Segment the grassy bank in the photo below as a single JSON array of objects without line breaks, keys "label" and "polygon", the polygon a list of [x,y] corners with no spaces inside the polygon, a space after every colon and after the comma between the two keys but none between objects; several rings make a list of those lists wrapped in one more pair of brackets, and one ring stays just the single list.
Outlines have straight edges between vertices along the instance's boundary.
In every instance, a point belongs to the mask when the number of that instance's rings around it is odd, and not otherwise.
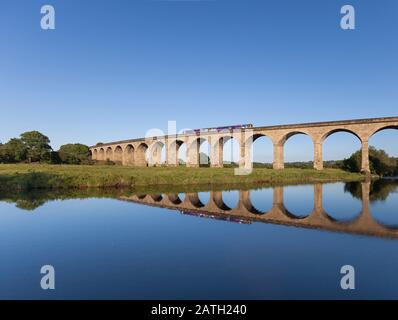
[{"label": "grassy bank", "polygon": [[191,186],[198,185],[224,185],[274,183],[300,183],[342,181],[354,181],[363,179],[362,175],[334,169],[326,169],[322,172],[311,169],[287,169],[280,171],[263,168],[254,169],[250,175],[240,176],[234,175],[234,169],[230,168],[217,169],[209,168],[167,168],[163,167],[155,168],[137,168],[117,166],[76,166],[72,165],[18,164],[12,165],[0,164],[0,190],[62,189],[71,188],[102,187],[121,187],[136,188],[152,186],[181,185]]}]

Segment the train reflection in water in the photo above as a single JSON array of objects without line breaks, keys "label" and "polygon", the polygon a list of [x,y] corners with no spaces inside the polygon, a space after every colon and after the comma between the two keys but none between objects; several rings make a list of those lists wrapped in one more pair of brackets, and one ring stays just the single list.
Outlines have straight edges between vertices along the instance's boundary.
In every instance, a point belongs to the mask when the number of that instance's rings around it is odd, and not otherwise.
[{"label": "train reflection in water", "polygon": [[212,219],[225,221],[237,223],[242,224],[251,224],[252,222],[251,220],[247,220],[236,217],[230,216],[226,216],[208,215],[204,213],[180,210],[180,213],[185,215],[189,215],[204,218],[208,218]]}]

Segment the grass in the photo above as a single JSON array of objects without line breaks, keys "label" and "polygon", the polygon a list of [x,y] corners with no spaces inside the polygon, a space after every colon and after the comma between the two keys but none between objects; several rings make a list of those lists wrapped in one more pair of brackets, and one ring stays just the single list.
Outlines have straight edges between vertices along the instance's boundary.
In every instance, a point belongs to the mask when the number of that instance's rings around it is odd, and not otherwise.
[{"label": "grass", "polygon": [[264,168],[255,168],[250,175],[238,176],[234,174],[234,168],[189,168],[181,167],[175,168],[159,167],[143,168],[97,165],[93,166],[30,164],[0,164],[0,190],[6,191],[15,190],[24,191],[38,189],[58,189],[99,187],[103,188],[114,187],[140,188],[154,186],[198,186],[237,185],[280,184],[295,183],[328,182],[337,181],[357,181],[365,178],[361,174],[351,173],[336,169],[326,169],[322,171],[318,171],[311,169],[304,169],[290,168],[283,170],[275,170]]}]

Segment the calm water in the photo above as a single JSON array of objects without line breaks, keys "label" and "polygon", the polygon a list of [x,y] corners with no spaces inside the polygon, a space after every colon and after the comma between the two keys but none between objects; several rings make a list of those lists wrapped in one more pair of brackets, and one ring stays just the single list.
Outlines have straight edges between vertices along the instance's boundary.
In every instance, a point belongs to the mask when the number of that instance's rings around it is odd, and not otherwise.
[{"label": "calm water", "polygon": [[[398,181],[389,180],[372,183],[342,183],[277,187],[245,191],[240,190],[207,192],[134,194],[130,192],[90,193],[0,195],[0,299],[58,299],[62,298],[85,299],[99,298],[116,299],[276,299],[337,298],[348,299],[371,298],[398,298]],[[356,273],[356,290],[345,291],[340,288],[340,267],[347,264],[354,266]],[[56,289],[44,291],[40,287],[40,267],[47,264],[54,266],[56,275]]]}]

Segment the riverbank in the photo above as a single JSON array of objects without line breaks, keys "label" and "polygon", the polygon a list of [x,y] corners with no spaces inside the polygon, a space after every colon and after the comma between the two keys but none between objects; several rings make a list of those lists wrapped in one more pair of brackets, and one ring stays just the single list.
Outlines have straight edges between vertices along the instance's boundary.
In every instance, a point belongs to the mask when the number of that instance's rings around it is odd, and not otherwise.
[{"label": "riverbank", "polygon": [[187,168],[183,167],[173,168],[161,167],[139,168],[116,166],[53,165],[39,164],[0,164],[0,190],[20,190],[51,189],[86,188],[108,188],[115,187],[136,188],[152,186],[198,186],[203,185],[210,186],[225,185],[260,184],[264,183],[273,184],[302,183],[344,181],[357,181],[365,179],[363,175],[355,173],[351,173],[336,169],[326,169],[322,171],[318,171],[311,169],[295,169],[275,170],[256,167],[250,175],[239,176],[234,174],[234,168]]}]

